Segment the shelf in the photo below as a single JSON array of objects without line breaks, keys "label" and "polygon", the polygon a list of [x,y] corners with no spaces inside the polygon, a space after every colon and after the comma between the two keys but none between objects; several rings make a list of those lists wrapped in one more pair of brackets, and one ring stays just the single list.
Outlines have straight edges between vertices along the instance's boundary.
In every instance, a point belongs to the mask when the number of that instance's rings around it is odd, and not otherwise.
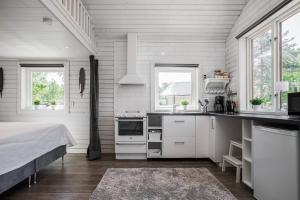
[{"label": "shelf", "polygon": [[161,127],[152,127],[148,126],[148,130],[151,129],[155,129],[153,130],[158,129],[164,129]]},{"label": "shelf", "polygon": [[205,92],[209,94],[221,94],[225,93],[225,90],[230,81],[230,79],[229,78],[223,79],[225,78],[206,78],[204,82],[205,88]]},{"label": "shelf", "polygon": [[252,142],[252,139],[245,137],[242,139],[249,142]]},{"label": "shelf", "polygon": [[157,148],[153,149],[148,149],[147,156],[149,158],[161,158],[162,157],[162,153],[161,148]]},{"label": "shelf", "polygon": [[252,143],[246,140],[244,140],[243,147],[243,157],[252,158]]},{"label": "shelf", "polygon": [[249,187],[252,188],[252,183],[248,181],[244,180],[243,179],[243,183]]},{"label": "shelf", "polygon": [[244,160],[243,161],[243,166],[242,175],[242,179],[243,183],[244,183],[251,188],[252,188],[252,167],[251,163]]},{"label": "shelf", "polygon": [[243,120],[242,122],[242,126],[243,138],[247,138],[252,139],[252,122],[249,120]]},{"label": "shelf", "polygon": [[252,159],[248,157],[243,157],[243,160],[248,162],[251,163],[252,163]]},{"label": "shelf", "polygon": [[162,156],[149,156],[146,158],[162,158]]},{"label": "shelf", "polygon": [[148,142],[162,142],[162,140],[148,140]]}]

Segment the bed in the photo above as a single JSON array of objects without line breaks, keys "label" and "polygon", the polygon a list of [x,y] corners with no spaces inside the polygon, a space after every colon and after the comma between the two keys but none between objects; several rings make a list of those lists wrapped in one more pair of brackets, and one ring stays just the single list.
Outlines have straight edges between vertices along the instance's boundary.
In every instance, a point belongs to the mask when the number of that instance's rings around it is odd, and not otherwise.
[{"label": "bed", "polygon": [[60,157],[63,157],[66,153],[66,147],[75,145],[76,142],[68,130],[63,124],[45,123],[10,122],[0,122],[0,194],[29,177],[29,185],[33,174],[36,181],[36,173],[40,170]]}]

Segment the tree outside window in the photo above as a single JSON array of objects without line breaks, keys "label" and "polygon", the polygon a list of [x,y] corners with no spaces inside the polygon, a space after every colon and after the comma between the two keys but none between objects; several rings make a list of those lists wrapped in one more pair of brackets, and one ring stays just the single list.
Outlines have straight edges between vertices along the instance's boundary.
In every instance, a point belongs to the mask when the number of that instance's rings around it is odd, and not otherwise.
[{"label": "tree outside window", "polygon": [[300,20],[300,12],[299,14],[294,15],[286,20],[281,24],[281,47],[282,57],[281,80],[289,82],[289,91],[281,93],[281,108],[285,110],[287,109],[287,100],[288,102],[287,93],[290,92],[300,92],[300,26],[299,28]]},{"label": "tree outside window", "polygon": [[40,101],[40,105],[45,106],[43,107],[48,107],[52,105],[57,105],[55,106],[60,107],[64,105],[64,85],[63,72],[32,72],[31,77],[32,75],[32,103],[33,105],[36,100]]},{"label": "tree outside window", "polygon": [[253,44],[252,51],[253,55],[252,64],[252,98],[260,97],[264,99],[264,106],[265,110],[271,110],[272,108],[273,83],[273,74],[272,51],[272,30],[267,30],[262,34],[254,39],[253,40]]},{"label": "tree outside window", "polygon": [[61,110],[65,109],[65,92],[64,67],[21,67],[21,86],[20,84],[21,92],[21,110]]}]

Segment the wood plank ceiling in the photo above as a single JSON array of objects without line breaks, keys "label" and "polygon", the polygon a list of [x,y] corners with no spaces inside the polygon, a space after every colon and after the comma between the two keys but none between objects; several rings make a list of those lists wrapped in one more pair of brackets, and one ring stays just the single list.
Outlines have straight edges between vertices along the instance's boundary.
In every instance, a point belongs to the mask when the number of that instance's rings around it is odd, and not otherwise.
[{"label": "wood plank ceiling", "polygon": [[93,23],[95,27],[96,36],[100,38],[116,38],[125,37],[127,32],[137,32],[141,36],[146,38],[186,39],[196,40],[198,39],[225,40],[234,24],[248,0],[83,0],[93,18]]},{"label": "wood plank ceiling", "polygon": [[[50,12],[48,9],[43,6],[39,0],[0,0],[0,47],[0,58],[64,58],[68,57],[81,58],[87,58],[90,53]],[[52,19],[51,25],[43,23],[43,17],[47,17]]]}]

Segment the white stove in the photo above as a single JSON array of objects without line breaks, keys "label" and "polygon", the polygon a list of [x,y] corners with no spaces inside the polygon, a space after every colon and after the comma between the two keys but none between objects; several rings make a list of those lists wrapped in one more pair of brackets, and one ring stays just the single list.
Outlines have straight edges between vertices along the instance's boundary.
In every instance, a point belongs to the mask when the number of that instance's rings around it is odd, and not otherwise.
[{"label": "white stove", "polygon": [[146,114],[139,111],[127,111],[120,113],[116,113],[115,118],[115,151],[117,159],[146,159]]}]

